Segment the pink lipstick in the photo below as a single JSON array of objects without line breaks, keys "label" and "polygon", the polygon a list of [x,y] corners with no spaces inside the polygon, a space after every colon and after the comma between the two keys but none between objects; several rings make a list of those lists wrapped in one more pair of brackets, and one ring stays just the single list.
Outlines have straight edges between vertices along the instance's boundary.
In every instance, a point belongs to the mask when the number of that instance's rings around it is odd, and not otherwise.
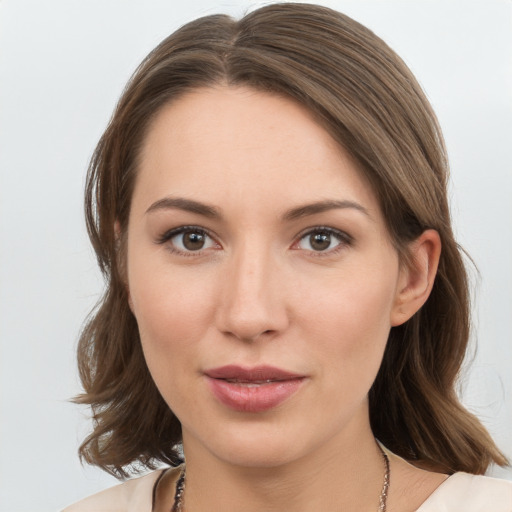
[{"label": "pink lipstick", "polygon": [[237,411],[254,413],[266,411],[277,406],[295,393],[303,383],[305,376],[268,366],[261,366],[250,368],[245,368],[234,365],[223,366],[205,371],[209,386],[216,398],[223,404]]}]

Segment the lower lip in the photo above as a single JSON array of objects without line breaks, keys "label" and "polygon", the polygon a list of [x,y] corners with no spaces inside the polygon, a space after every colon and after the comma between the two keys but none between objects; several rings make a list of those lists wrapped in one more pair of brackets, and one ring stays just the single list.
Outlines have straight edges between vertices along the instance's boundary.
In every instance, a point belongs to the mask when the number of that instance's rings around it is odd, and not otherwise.
[{"label": "lower lip", "polygon": [[215,378],[207,377],[211,389],[216,398],[223,404],[237,411],[254,413],[266,411],[279,405],[298,391],[305,378],[298,378],[280,381],[274,381],[257,385],[246,385]]}]

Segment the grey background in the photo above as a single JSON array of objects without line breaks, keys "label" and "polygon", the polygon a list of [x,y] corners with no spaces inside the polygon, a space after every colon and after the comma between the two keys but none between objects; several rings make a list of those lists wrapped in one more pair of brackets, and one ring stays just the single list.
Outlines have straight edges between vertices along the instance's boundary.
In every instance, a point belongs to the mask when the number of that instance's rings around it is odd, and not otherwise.
[{"label": "grey background", "polygon": [[[76,455],[77,445],[88,429],[87,411],[67,401],[80,390],[73,351],[83,319],[97,299],[102,285],[85,232],[82,211],[82,190],[87,162],[128,77],[145,54],[179,25],[201,15],[224,12],[238,16],[262,2],[195,0],[184,2],[149,0],[2,0],[0,4],[0,510],[12,512],[55,510],[116,481],[95,468],[81,468]],[[512,159],[510,134],[512,121],[512,3],[508,0],[378,0],[329,1],[319,2],[345,12],[373,29],[405,59],[421,82],[433,104],[445,133],[452,166],[451,198],[456,229],[461,244],[470,252],[480,271],[480,278],[474,271],[475,334],[479,344],[470,370],[461,379],[464,401],[482,419],[506,454],[512,457],[512,199]],[[493,474],[512,479],[512,471],[494,469]]]}]

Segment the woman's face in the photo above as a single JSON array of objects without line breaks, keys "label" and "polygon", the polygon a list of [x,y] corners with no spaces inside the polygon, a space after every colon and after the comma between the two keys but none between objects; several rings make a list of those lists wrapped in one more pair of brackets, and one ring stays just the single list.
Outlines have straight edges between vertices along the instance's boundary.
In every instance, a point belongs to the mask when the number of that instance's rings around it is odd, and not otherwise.
[{"label": "woman's face", "polygon": [[138,323],[145,357],[156,386],[182,424],[185,453],[200,453],[245,466],[277,465],[297,460],[368,431],[367,395],[378,370],[391,326],[399,322],[397,296],[404,278],[375,196],[349,157],[304,107],[286,98],[245,88],[215,87],[191,92],[163,108],[154,120],[144,144],[129,219],[127,253],[127,268],[130,305]]}]

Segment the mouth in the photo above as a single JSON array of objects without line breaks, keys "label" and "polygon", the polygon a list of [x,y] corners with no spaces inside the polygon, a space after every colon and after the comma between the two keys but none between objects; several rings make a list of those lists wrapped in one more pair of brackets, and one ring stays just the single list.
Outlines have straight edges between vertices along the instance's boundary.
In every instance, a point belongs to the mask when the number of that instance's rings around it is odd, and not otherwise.
[{"label": "mouth", "polygon": [[260,366],[252,368],[246,368],[234,365],[230,365],[208,370],[204,372],[213,395],[223,405],[240,412],[250,412],[254,413],[266,411],[279,405],[297,392],[305,380],[306,376],[269,366]]},{"label": "mouth", "polygon": [[219,379],[229,383],[236,384],[247,387],[256,387],[274,382],[281,382],[281,380],[273,380],[269,379],[260,381],[261,380],[252,381],[248,381],[236,379]]}]

